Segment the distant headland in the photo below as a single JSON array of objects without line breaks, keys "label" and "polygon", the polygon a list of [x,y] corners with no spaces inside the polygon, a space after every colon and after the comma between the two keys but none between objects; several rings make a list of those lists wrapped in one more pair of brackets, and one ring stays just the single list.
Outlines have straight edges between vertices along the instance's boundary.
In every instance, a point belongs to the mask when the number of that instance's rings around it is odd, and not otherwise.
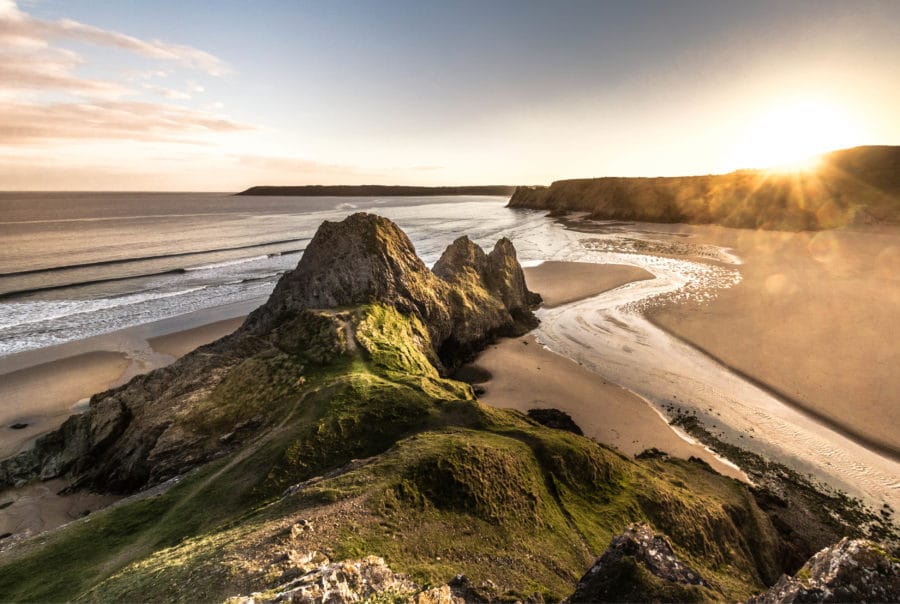
[{"label": "distant headland", "polygon": [[495,196],[511,196],[516,186],[498,185],[474,186],[434,186],[362,185],[303,185],[301,186],[255,186],[236,194],[251,196],[328,196],[351,197],[390,196],[445,196],[468,195]]},{"label": "distant headland", "polygon": [[592,218],[604,220],[629,220],[670,223],[715,224],[731,227],[785,230],[816,230],[855,224],[900,223],[900,146],[866,146],[842,150],[822,155],[817,166],[808,170],[743,170],[721,175],[644,178],[624,178],[612,177],[555,181],[548,187],[518,187],[510,199],[509,207],[550,210],[553,215],[563,215],[569,212],[587,212]]}]

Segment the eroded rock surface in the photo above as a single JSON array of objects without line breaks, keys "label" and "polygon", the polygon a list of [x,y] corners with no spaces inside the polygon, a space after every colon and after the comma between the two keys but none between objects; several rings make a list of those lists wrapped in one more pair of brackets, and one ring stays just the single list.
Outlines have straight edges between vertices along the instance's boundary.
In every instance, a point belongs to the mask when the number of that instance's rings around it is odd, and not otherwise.
[{"label": "eroded rock surface", "polygon": [[644,524],[632,524],[620,535],[614,538],[607,549],[580,580],[573,594],[566,600],[569,604],[598,602],[701,601],[715,598],[716,591],[697,572],[679,560],[668,541]]},{"label": "eroded rock surface", "polygon": [[488,255],[464,236],[452,244],[432,273],[416,254],[411,241],[395,223],[377,215],[357,213],[339,222],[323,222],[295,269],[283,275],[268,301],[253,313],[237,332],[187,355],[169,366],[138,377],[121,387],[93,396],[87,412],[69,418],[59,430],[41,437],[32,449],[0,462],[0,488],[38,479],[69,477],[76,488],[84,486],[103,492],[129,493],[163,481],[239,447],[263,427],[280,419],[269,412],[271,402],[302,383],[305,368],[330,363],[356,345],[350,312],[341,309],[372,303],[384,304],[420,319],[428,333],[420,343],[437,369],[456,366],[496,336],[520,334],[537,324],[531,309],[541,298],[528,291],[511,242],[503,238]]},{"label": "eroded rock surface", "polygon": [[792,577],[784,575],[765,594],[749,599],[748,604],[776,604],[820,602],[900,602],[900,560],[891,557],[873,543],[865,540],[852,540],[845,538],[835,545],[824,549],[817,553]]}]

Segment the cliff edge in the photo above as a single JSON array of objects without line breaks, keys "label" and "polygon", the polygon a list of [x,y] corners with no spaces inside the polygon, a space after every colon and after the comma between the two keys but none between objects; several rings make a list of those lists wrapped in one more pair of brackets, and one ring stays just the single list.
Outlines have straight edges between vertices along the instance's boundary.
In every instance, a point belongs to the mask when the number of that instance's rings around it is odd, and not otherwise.
[{"label": "cliff edge", "polygon": [[900,223],[900,146],[867,146],[837,151],[823,155],[818,166],[810,171],[783,172],[760,170],[744,170],[721,175],[645,178],[624,178],[614,177],[555,181],[548,187],[517,187],[509,202],[509,207],[544,209],[558,215],[573,211],[586,212],[593,218],[604,220],[627,220],[670,223],[713,224],[730,227],[787,230],[811,230],[832,228],[855,224]]}]

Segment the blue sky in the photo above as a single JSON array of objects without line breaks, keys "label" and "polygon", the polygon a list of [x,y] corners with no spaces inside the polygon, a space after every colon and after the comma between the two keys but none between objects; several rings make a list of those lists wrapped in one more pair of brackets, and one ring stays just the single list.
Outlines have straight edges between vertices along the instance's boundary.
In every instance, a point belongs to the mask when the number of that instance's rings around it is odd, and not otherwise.
[{"label": "blue sky", "polygon": [[121,189],[232,190],[260,183],[398,183],[421,184],[542,183],[561,178],[613,175],[694,174],[774,164],[849,144],[900,144],[900,3],[893,2],[339,2],[0,1],[0,146],[0,182],[5,189]]}]

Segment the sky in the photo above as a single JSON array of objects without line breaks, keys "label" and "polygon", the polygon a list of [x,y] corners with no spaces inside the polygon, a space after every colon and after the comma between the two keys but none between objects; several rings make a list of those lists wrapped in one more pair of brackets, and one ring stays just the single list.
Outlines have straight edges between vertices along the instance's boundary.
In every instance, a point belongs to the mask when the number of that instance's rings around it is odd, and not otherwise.
[{"label": "sky", "polygon": [[781,165],[827,150],[865,144],[900,144],[900,1],[622,1],[334,1],[0,0],[0,190],[124,190],[233,191],[259,184],[545,184],[563,178],[702,174]]}]

